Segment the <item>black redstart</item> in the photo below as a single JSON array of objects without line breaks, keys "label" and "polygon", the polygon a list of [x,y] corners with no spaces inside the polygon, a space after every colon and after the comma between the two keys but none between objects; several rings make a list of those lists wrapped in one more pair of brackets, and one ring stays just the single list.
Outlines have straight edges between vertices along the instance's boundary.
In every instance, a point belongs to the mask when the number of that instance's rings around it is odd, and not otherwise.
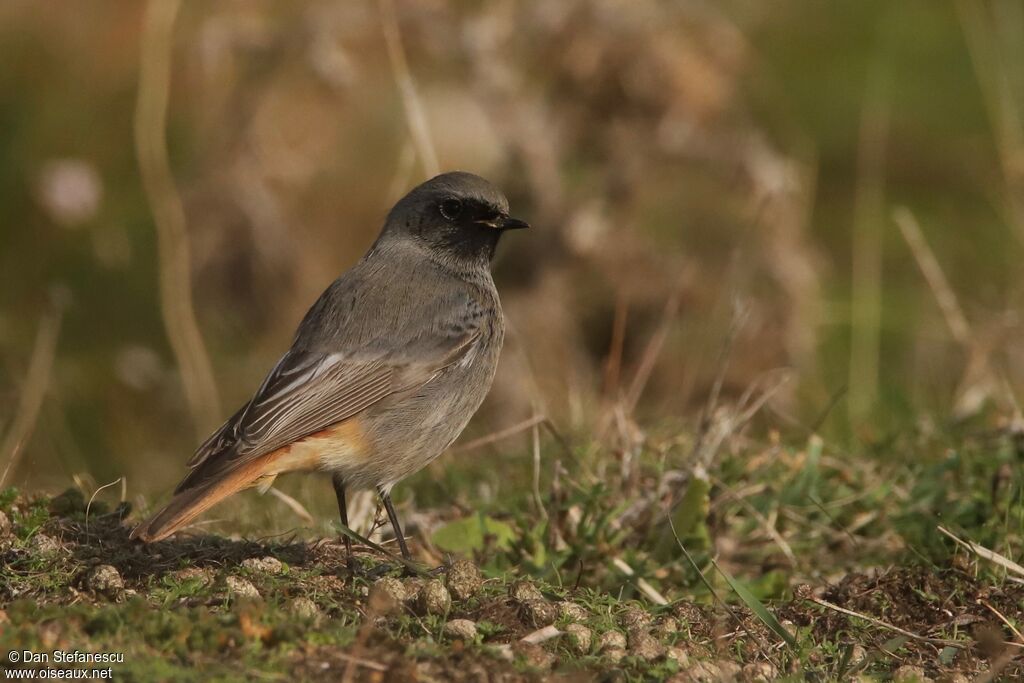
[{"label": "black redstart", "polygon": [[394,206],[370,251],[321,295],[300,324],[293,343],[250,400],[201,445],[188,464],[191,469],[167,506],[133,531],[132,536],[147,542],[163,539],[233,493],[257,485],[265,491],[279,474],[295,471],[331,472],[342,523],[347,527],[345,489],[376,488],[383,502],[404,558],[410,557],[390,496],[391,487],[435,459],[458,437],[489,391],[504,338],[503,316],[489,265],[502,233],[529,225],[508,215],[508,200],[491,183],[471,173],[453,172],[440,175],[416,187]]}]

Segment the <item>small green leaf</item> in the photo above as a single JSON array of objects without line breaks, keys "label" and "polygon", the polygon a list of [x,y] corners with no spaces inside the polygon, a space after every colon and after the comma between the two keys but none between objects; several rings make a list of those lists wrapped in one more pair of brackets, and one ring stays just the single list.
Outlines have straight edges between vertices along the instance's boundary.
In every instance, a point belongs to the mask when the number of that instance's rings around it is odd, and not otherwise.
[{"label": "small green leaf", "polygon": [[435,545],[445,551],[464,554],[483,549],[488,543],[493,547],[504,550],[508,548],[515,537],[515,531],[511,525],[481,514],[449,522],[435,531],[431,538]]}]

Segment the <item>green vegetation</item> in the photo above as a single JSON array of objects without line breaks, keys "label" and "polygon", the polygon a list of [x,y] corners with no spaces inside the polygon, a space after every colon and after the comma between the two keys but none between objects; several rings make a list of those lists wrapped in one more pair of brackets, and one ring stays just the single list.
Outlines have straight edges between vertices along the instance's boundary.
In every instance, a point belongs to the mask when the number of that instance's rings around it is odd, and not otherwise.
[{"label": "green vegetation", "polygon": [[[48,650],[64,647],[125,653],[125,663],[113,666],[121,680],[192,680],[200,674],[230,680],[301,677],[334,681],[348,669],[356,680],[474,679],[483,671],[506,680],[541,678],[545,671],[580,672],[607,680],[686,680],[845,679],[855,675],[957,679],[996,670],[1001,677],[1019,674],[1017,632],[1024,624],[1024,576],[955,542],[936,527],[1010,558],[1020,556],[1024,539],[1024,479],[1018,466],[1021,443],[1008,436],[946,437],[912,435],[892,443],[893,463],[842,455],[812,436],[803,448],[773,442],[726,449],[698,477],[665,469],[666,448],[688,448],[683,439],[668,445],[647,444],[629,472],[592,482],[583,450],[580,475],[541,482],[543,513],[464,498],[480,512],[439,524],[433,542],[472,522],[482,533],[459,533],[473,562],[456,560],[439,579],[405,577],[370,549],[359,551],[360,575],[349,576],[341,542],[296,538],[242,541],[196,533],[146,547],[127,541],[129,504],[109,507],[72,489],[54,498],[21,496],[9,488],[0,498],[7,523],[1,543],[5,571],[0,575],[1,649]],[[666,478],[687,490],[668,524]],[[521,640],[552,624],[558,632],[538,644]],[[437,557],[422,537],[413,537],[420,557]],[[675,550],[664,544],[667,527]]]}]

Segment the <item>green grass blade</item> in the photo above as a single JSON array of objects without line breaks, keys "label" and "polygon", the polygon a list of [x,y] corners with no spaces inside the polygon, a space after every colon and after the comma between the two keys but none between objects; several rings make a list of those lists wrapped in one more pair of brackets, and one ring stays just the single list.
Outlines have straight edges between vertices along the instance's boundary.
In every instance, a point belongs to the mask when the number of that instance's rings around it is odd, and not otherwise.
[{"label": "green grass blade", "polygon": [[720,567],[713,559],[712,563],[725,579],[732,589],[755,615],[770,629],[791,647],[795,648],[797,644],[795,637],[786,630],[777,619],[758,598],[752,594],[745,586]]}]

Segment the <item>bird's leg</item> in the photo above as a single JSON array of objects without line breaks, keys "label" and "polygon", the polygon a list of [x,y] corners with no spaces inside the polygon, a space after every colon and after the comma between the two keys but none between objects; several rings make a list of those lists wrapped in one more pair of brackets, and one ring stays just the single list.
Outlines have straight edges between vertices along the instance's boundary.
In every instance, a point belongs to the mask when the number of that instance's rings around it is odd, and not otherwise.
[{"label": "bird's leg", "polygon": [[389,494],[383,488],[379,488],[378,492],[384,505],[404,559],[408,561],[413,560],[407,547],[401,527],[395,510]]},{"label": "bird's leg", "polygon": [[[336,473],[332,475],[332,481],[338,504],[341,523],[347,530],[349,524],[345,491],[345,484],[344,480],[340,474]],[[343,540],[347,554],[347,563],[350,571],[354,571],[354,560],[352,550],[352,543],[350,538],[347,534],[343,534]]]}]

